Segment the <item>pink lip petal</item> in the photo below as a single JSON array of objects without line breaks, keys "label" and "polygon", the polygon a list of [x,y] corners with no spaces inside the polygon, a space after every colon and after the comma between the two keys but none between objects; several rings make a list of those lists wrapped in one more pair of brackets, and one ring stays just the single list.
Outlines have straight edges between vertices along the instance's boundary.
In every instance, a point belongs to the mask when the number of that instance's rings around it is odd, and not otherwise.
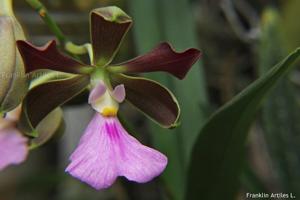
[{"label": "pink lip petal", "polygon": [[119,135],[119,146],[115,146],[119,152],[118,162],[120,163],[119,168],[119,172],[121,176],[125,176],[129,180],[141,183],[144,183],[150,181],[154,178],[162,173],[166,166],[168,161],[167,157],[161,153],[154,149],[148,147],[142,144],[136,139],[127,133],[127,132],[122,126],[117,119],[115,126]]},{"label": "pink lip petal", "polygon": [[115,168],[114,159],[110,159],[113,157],[112,144],[110,140],[103,133],[104,129],[103,122],[99,114],[96,115],[88,126],[83,137],[81,139],[78,147],[70,157],[71,162],[66,171],[76,178],[77,178],[86,183],[99,190],[99,189],[106,188],[112,185],[118,175]]},{"label": "pink lip petal", "polygon": [[159,152],[143,145],[137,140],[128,134],[122,126],[117,118],[114,117],[106,118],[97,113],[88,126],[76,149],[70,158],[71,162],[67,168],[66,172],[97,189],[101,189],[106,188],[112,185],[118,176],[125,176],[127,179],[141,183],[149,181],[163,172],[167,164],[167,158]]},{"label": "pink lip petal", "polygon": [[13,128],[5,128],[0,130],[0,170],[2,170],[8,166],[10,165],[14,165],[22,163],[26,158],[28,153],[27,140],[27,138],[23,137],[19,131]]}]

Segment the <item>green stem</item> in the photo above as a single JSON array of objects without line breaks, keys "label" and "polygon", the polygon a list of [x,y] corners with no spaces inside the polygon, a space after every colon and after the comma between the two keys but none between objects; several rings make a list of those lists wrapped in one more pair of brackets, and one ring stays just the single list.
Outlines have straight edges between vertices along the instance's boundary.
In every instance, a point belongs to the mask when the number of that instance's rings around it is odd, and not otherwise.
[{"label": "green stem", "polygon": [[87,53],[89,53],[91,59],[92,59],[91,46],[90,44],[78,45],[75,44],[68,39],[64,34],[57,24],[50,15],[48,11],[44,5],[38,0],[26,0],[26,1],[31,7],[37,11],[42,19],[57,38],[61,46],[63,46],[65,50],[75,55],[81,55]]},{"label": "green stem", "polygon": [[89,54],[90,62],[93,63],[93,54],[92,45],[89,43],[88,43],[81,45],[77,45],[70,41],[67,41],[65,45],[65,49],[69,52],[73,54],[80,55],[88,53]]},{"label": "green stem", "polygon": [[124,66],[111,66],[107,67],[107,70],[112,73],[125,73],[126,71],[126,67]]},{"label": "green stem", "polygon": [[56,23],[49,14],[45,6],[38,0],[26,0],[27,3],[34,9],[38,12],[40,16],[43,20],[48,26],[53,33],[54,33],[61,45],[65,45],[65,44],[68,40],[61,30],[60,29]]},{"label": "green stem", "polygon": [[95,67],[94,71],[91,74],[91,83],[92,87],[96,87],[94,86],[100,81],[98,80],[102,80],[108,89],[113,90],[113,86],[111,84],[110,80],[109,73],[105,68],[101,67]]}]

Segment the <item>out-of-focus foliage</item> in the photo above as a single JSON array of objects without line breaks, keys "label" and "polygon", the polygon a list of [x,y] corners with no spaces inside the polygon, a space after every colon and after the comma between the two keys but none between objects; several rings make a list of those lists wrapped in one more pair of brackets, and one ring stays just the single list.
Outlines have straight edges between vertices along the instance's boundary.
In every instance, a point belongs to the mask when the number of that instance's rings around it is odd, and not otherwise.
[{"label": "out-of-focus foliage", "polygon": [[[200,128],[205,118],[205,114],[204,109],[207,103],[203,70],[199,62],[192,69],[184,81],[179,81],[166,75],[160,74],[151,75],[151,77],[163,83],[174,92],[180,103],[182,111],[180,122],[182,124],[176,129],[171,131],[162,129],[154,124],[150,124],[154,145],[167,155],[169,159],[168,167],[162,176],[170,195],[172,199],[183,199],[184,191],[185,187],[186,171],[192,146]],[[178,50],[182,50],[189,47],[197,47],[195,23],[191,15],[192,9],[190,2],[187,0],[165,0],[159,1],[137,0],[130,0],[130,13],[135,21],[134,30],[134,35],[138,51],[144,53],[154,47],[157,42],[164,41],[170,42]]]},{"label": "out-of-focus foliage", "polygon": [[[300,126],[299,121],[300,117],[299,110],[299,104],[297,98],[297,91],[294,85],[288,77],[286,77],[280,81],[279,85],[270,96],[264,106],[262,120],[263,121],[262,126],[272,161],[272,168],[276,177],[277,183],[282,190],[292,192],[297,196],[300,196],[299,190],[300,186],[300,174],[299,170],[300,166],[300,143],[299,139],[300,135]],[[259,47],[259,70],[261,75],[264,75],[274,63],[278,62],[286,53],[283,43],[282,32],[279,26],[280,18],[278,11],[274,9],[266,9],[263,14],[262,21],[262,34]]]},{"label": "out-of-focus foliage", "polygon": [[283,1],[282,14],[282,19],[279,19],[278,24],[279,22],[278,27],[283,34],[284,37],[282,38],[283,42],[282,42],[281,46],[290,50],[299,46],[300,44],[299,31],[300,33],[300,25],[294,20],[298,18],[299,14],[300,1],[296,0],[290,0],[288,1]]},{"label": "out-of-focus foliage", "polygon": [[217,200],[220,199],[229,200],[234,199],[239,187],[239,178],[245,155],[245,142],[248,134],[249,128],[260,106],[262,101],[282,76],[286,74],[292,67],[293,62],[297,59],[300,54],[300,49],[298,49],[269,71],[266,75],[259,79],[249,86],[215,113],[207,122],[201,130],[198,138],[193,150],[192,158],[189,169],[186,199],[195,199],[200,194],[205,199]]}]

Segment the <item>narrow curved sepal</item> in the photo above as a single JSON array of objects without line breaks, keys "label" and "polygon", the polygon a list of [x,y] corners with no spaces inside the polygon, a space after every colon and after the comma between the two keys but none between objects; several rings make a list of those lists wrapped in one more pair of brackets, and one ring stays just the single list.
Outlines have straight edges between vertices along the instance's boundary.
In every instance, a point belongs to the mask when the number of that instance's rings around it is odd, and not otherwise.
[{"label": "narrow curved sepal", "polygon": [[38,132],[38,137],[34,138],[31,139],[29,147],[30,149],[34,149],[44,144],[52,138],[57,135],[59,136],[64,130],[65,126],[65,123],[63,117],[63,112],[61,108],[57,108],[54,110],[45,117],[38,125],[36,129],[37,134]]},{"label": "narrow curved sepal", "polygon": [[180,79],[183,79],[190,69],[195,62],[200,58],[201,54],[199,50],[192,48],[180,53],[175,51],[168,43],[161,43],[155,48],[151,51],[144,55],[135,58],[126,62],[109,67],[108,69],[113,71],[116,70],[122,73],[136,73],[151,72],[160,71],[167,72],[171,74]]},{"label": "narrow curved sepal", "polygon": [[28,42],[22,40],[18,40],[17,44],[19,51],[23,58],[25,66],[26,74],[36,70],[43,69],[49,69],[63,72],[81,74],[91,71],[92,68],[73,59],[63,54],[58,51],[57,46],[55,40],[50,41],[45,45],[41,47],[35,46]]},{"label": "narrow curved sepal", "polygon": [[134,77],[123,75],[111,75],[111,82],[114,87],[121,84],[124,84],[126,92],[126,99],[137,108],[163,127],[166,128],[172,128],[177,126],[180,113],[180,108],[176,99],[172,92],[165,87],[155,81],[140,77]]},{"label": "narrow curved sepal", "polygon": [[84,75],[78,75],[71,78],[62,80],[52,81],[39,85],[31,89],[25,98],[22,107],[22,111],[20,121],[18,127],[26,134],[30,136],[37,137],[39,133],[35,130],[40,122],[52,111],[56,108],[60,106],[79,94],[86,89],[89,83],[89,77]]},{"label": "narrow curved sepal", "polygon": [[119,8],[114,6],[99,8],[92,11],[91,14],[91,37],[93,49],[94,57],[95,61],[93,62],[98,66],[105,66],[111,62],[120,46],[122,41],[129,29],[132,23],[131,18],[123,11]]},{"label": "narrow curved sepal", "polygon": [[29,85],[29,89],[30,89],[41,84],[52,81],[55,81],[68,79],[73,77],[76,76],[75,74],[62,72],[45,69],[40,69],[42,70],[36,70],[32,72],[27,75],[27,79],[30,84]]}]

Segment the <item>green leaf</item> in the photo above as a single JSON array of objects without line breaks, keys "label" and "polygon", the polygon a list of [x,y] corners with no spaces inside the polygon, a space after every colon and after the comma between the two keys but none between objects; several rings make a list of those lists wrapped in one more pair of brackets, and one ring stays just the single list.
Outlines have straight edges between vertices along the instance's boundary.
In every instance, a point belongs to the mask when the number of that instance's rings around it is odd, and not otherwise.
[{"label": "green leaf", "polygon": [[262,102],[281,77],[287,73],[293,67],[292,63],[297,59],[300,54],[300,47],[262,77],[249,86],[225,105],[212,115],[201,130],[194,146],[191,161],[189,166],[186,193],[186,199],[198,199],[200,194],[201,198],[213,200],[230,200],[234,199],[239,185],[239,177],[245,151],[245,145],[249,128],[254,119],[257,112]]},{"label": "green leaf", "polygon": [[25,77],[24,66],[15,44],[16,37],[21,37],[20,28],[19,29],[14,18],[10,17],[5,17],[1,16],[0,19],[0,64],[1,68],[0,81],[0,113],[9,111],[18,106],[24,97],[27,90],[26,78]]},{"label": "green leaf", "polygon": [[89,83],[89,76],[79,75],[72,76],[74,77],[58,80],[53,80],[36,86],[32,88],[26,96],[23,103],[22,107],[22,111],[20,121],[18,125],[21,130],[26,134],[30,136],[37,137],[39,133],[35,130],[40,122],[51,112],[56,108],[62,105],[66,102],[79,94],[86,89]]},{"label": "green leaf", "polygon": [[50,113],[40,122],[36,128],[36,132],[38,133],[38,137],[30,139],[30,149],[34,149],[42,145],[52,138],[54,135],[58,135],[62,132],[63,132],[65,125],[63,117],[63,113],[61,108],[57,108]]},{"label": "green leaf", "polygon": [[267,193],[269,192],[260,178],[262,178],[256,174],[254,170],[254,169],[251,168],[251,163],[247,162],[245,162],[240,178],[242,184],[246,191],[250,193]]}]

